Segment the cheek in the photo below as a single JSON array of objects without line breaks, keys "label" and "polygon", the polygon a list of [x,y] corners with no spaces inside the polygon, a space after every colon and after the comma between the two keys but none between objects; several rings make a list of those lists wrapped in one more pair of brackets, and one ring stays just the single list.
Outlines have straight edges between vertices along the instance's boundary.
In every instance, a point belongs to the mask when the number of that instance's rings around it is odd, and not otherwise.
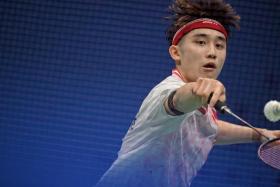
[{"label": "cheek", "polygon": [[225,52],[221,54],[219,59],[219,63],[221,67],[222,67],[225,61],[226,57],[226,53]]},{"label": "cheek", "polygon": [[186,55],[184,58],[182,65],[189,69],[192,68],[197,67],[195,66],[199,66],[198,60],[198,56],[197,56],[192,53],[189,54],[191,55]]},{"label": "cheek", "polygon": [[184,51],[184,58],[185,62],[189,64],[198,65],[198,63],[202,57],[201,53],[202,54],[203,54],[202,51],[196,48],[195,49],[190,47],[190,48],[187,49],[189,50]]}]

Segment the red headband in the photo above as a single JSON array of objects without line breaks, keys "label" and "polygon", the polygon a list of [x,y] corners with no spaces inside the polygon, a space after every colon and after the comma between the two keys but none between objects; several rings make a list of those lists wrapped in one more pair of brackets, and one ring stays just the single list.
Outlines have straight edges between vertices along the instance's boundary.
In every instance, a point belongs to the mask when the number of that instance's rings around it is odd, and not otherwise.
[{"label": "red headband", "polygon": [[225,28],[218,22],[214,20],[206,18],[200,18],[202,19],[197,19],[188,23],[179,29],[175,34],[172,41],[172,45],[177,45],[183,36],[187,33],[195,29],[203,28],[207,28],[219,31],[219,32],[223,33],[226,38],[227,38],[228,34]]}]

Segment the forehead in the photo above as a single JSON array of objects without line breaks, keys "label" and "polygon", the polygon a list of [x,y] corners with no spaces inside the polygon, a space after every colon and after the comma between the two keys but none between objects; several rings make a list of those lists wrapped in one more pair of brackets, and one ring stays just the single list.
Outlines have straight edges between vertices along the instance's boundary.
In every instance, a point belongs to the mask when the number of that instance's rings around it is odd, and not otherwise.
[{"label": "forehead", "polygon": [[226,39],[223,33],[220,32],[212,29],[202,28],[200,29],[195,29],[186,34],[186,37],[190,38],[202,36],[200,37],[207,37],[213,39],[220,39],[226,41]]}]

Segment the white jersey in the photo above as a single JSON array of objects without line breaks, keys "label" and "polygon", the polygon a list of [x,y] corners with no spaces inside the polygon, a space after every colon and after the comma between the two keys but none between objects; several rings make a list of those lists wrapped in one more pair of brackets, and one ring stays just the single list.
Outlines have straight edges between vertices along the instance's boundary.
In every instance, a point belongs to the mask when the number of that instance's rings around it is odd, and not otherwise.
[{"label": "white jersey", "polygon": [[216,119],[212,109],[198,110],[178,116],[172,116],[166,113],[163,103],[171,92],[186,84],[180,78],[176,69],[172,75],[168,77],[151,90],[149,94],[143,102],[134,122],[132,124],[123,140],[122,146],[118,154],[118,158],[100,180],[96,187],[141,187],[145,186],[150,187],[189,187],[192,179],[205,162],[209,153],[213,146],[217,133]]}]

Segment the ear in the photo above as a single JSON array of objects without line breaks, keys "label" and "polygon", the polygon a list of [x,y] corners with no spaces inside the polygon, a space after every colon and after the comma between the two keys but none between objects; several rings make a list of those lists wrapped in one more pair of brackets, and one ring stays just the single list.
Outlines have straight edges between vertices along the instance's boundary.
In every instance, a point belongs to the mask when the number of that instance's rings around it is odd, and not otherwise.
[{"label": "ear", "polygon": [[179,48],[177,45],[171,45],[169,48],[169,53],[172,59],[175,61],[176,65],[180,65],[181,58]]}]

